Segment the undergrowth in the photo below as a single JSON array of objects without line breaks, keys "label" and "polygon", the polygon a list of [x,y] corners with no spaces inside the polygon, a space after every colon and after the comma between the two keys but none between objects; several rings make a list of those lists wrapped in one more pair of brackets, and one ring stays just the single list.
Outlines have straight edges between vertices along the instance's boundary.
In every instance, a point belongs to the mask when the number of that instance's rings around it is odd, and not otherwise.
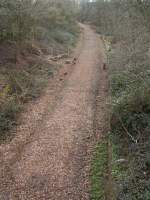
[{"label": "undergrowth", "polygon": [[110,77],[111,88],[112,102],[112,113],[111,124],[113,139],[113,145],[119,149],[119,158],[127,159],[128,163],[122,165],[126,167],[124,179],[120,179],[120,173],[123,175],[125,171],[121,170],[119,174],[115,173],[115,178],[118,195],[117,199],[120,200],[132,199],[133,200],[141,200],[150,199],[150,147],[149,143],[150,135],[149,137],[150,119],[150,73],[149,75],[150,66],[147,62],[149,59],[149,57],[146,58],[146,62],[142,63],[138,62],[136,65],[129,63],[124,67],[120,67],[117,62],[118,55],[117,47],[115,47],[109,55]]},{"label": "undergrowth", "polygon": [[[117,44],[112,44],[112,49],[108,52],[109,70],[109,77],[112,103],[111,106],[111,135],[110,139],[112,147],[112,175],[114,183],[114,192],[117,200],[146,200],[150,199],[150,144],[149,146],[150,136],[149,134],[150,126],[150,67],[149,63],[150,59],[148,55],[145,56],[145,60],[139,61],[136,64],[131,62],[132,60],[124,66],[121,66],[121,64],[118,60],[120,55],[119,53]],[[103,199],[104,186],[103,188],[104,181],[103,170],[106,170],[106,164],[102,162],[103,160],[101,157],[101,150],[99,154],[94,161],[97,171],[95,169],[93,177],[98,177],[97,179],[93,178],[92,188],[92,192],[93,196],[91,199]],[[101,163],[103,166],[101,169]]]},{"label": "undergrowth", "polygon": [[3,73],[3,82],[5,78],[5,83],[3,87],[0,92],[0,111],[1,109],[0,116],[0,133],[1,139],[4,139],[6,135],[6,132],[16,124],[16,120],[18,116],[18,113],[22,110],[23,106],[23,104],[27,102],[32,99],[37,98],[40,94],[42,90],[47,84],[49,77],[53,76],[54,71],[58,68],[57,66],[53,66],[47,63],[40,63],[29,67],[27,67],[24,69],[17,70],[16,68],[12,69],[5,68],[1,68],[1,76]]}]

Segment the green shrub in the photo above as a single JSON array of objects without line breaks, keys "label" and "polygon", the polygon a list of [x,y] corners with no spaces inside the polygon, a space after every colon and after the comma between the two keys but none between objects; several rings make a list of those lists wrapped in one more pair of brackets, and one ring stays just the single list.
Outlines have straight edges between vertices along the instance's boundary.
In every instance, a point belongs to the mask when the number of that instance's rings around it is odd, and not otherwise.
[{"label": "green shrub", "polygon": [[71,33],[66,31],[67,30],[56,29],[54,30],[50,33],[51,37],[52,38],[56,41],[61,44],[66,44],[73,45],[75,38],[74,34]]},{"label": "green shrub", "polygon": [[21,108],[21,105],[20,104],[15,97],[11,97],[4,102],[6,103],[1,104],[0,107],[1,112],[0,113],[0,135],[4,133],[4,131],[6,131],[10,129],[15,123],[15,122],[17,115]]}]

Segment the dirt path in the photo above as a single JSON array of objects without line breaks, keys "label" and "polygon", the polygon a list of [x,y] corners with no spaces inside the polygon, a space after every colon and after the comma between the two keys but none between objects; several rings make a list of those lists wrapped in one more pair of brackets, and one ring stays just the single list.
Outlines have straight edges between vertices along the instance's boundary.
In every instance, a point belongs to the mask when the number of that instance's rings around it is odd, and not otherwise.
[{"label": "dirt path", "polygon": [[0,150],[1,157],[0,176],[0,200],[10,199],[11,200],[30,200],[34,199],[39,200],[84,200],[89,199],[87,175],[87,160],[90,142],[93,134],[94,105],[95,105],[96,92],[98,85],[103,73],[101,65],[102,61],[102,52],[100,48],[100,42],[98,36],[87,26],[83,26],[84,35],[82,47],[78,61],[69,77],[68,78],[62,90],[59,94],[57,100],[53,98],[53,105],[49,100],[45,100],[41,107],[34,110],[35,119],[40,112],[42,119],[38,120],[34,128],[33,127],[27,128],[30,136],[26,142],[20,142],[21,136],[14,140],[11,144],[3,145]]}]

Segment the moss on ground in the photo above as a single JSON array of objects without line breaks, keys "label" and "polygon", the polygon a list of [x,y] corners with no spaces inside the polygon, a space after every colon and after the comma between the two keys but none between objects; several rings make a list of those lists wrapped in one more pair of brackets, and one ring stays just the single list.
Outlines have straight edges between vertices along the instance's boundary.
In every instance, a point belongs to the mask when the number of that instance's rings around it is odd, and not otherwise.
[{"label": "moss on ground", "polygon": [[107,172],[108,158],[108,144],[106,139],[104,139],[98,144],[97,145],[93,154],[93,156],[91,164],[90,180],[91,182],[91,200],[105,200],[105,188]]}]

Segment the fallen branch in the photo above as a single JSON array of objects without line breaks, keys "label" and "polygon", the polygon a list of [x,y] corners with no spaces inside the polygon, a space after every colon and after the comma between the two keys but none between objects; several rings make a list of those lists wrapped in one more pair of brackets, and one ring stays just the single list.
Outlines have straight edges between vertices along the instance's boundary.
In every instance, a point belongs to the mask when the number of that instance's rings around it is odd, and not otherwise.
[{"label": "fallen branch", "polygon": [[133,142],[137,144],[138,143],[136,139],[130,134],[123,122],[120,116],[118,116],[118,118],[123,128],[126,133],[131,139]]}]

